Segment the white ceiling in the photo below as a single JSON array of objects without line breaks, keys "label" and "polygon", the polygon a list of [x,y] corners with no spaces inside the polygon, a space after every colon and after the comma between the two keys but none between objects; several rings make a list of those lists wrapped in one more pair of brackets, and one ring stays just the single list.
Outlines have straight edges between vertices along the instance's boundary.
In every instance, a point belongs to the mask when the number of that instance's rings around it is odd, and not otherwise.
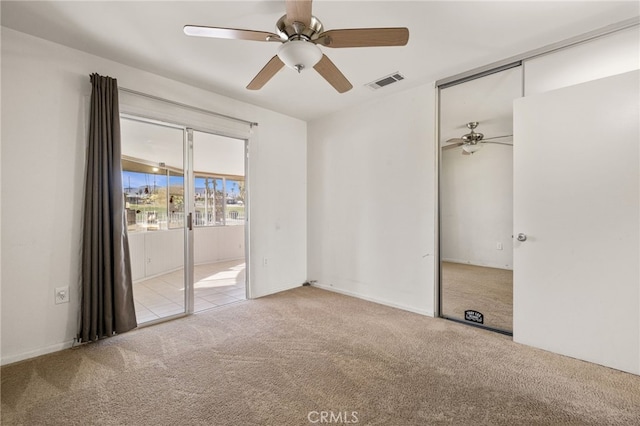
[{"label": "white ceiling", "polygon": [[[339,94],[312,70],[298,74],[289,68],[282,69],[261,91],[248,91],[245,87],[277,50],[277,43],[186,37],[181,30],[185,24],[204,25],[268,31],[274,31],[275,23],[284,13],[284,1],[45,1],[2,1],[0,14],[3,26],[57,42],[90,53],[256,105],[307,120],[459,73],[639,15],[638,1],[501,2],[479,1],[464,2],[446,1],[345,1],[315,0],[312,11],[327,29],[404,26],[409,27],[410,37],[407,47],[323,49],[355,87],[345,94]],[[363,85],[398,70],[407,78],[402,82],[374,91]]]},{"label": "white ceiling", "polygon": [[[130,158],[157,164],[164,163],[170,167],[181,170],[184,168],[183,153],[183,129],[170,127],[134,120],[123,118],[121,122],[122,155]],[[200,172],[239,176],[245,176],[245,141],[198,131],[193,131],[194,164],[193,168],[196,173]]]}]

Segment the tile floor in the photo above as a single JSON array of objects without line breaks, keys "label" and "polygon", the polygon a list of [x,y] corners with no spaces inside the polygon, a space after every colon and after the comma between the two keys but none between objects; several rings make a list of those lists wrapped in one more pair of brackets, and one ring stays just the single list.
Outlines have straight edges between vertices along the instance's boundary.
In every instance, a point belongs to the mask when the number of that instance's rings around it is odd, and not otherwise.
[{"label": "tile floor", "polygon": [[[246,299],[245,272],[245,264],[243,259],[239,260],[200,265],[194,266],[194,312],[197,312]],[[182,313],[184,312],[184,298],[183,269],[166,274],[134,283],[134,297],[137,320],[139,324]]]}]

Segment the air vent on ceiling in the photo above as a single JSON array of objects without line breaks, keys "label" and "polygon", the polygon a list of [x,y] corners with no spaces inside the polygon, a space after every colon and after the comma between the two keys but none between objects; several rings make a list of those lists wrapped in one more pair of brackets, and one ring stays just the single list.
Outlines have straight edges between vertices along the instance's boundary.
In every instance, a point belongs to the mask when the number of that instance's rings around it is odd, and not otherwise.
[{"label": "air vent on ceiling", "polygon": [[381,88],[397,82],[403,80],[405,77],[398,72],[386,76],[365,85],[372,89],[379,89]]}]

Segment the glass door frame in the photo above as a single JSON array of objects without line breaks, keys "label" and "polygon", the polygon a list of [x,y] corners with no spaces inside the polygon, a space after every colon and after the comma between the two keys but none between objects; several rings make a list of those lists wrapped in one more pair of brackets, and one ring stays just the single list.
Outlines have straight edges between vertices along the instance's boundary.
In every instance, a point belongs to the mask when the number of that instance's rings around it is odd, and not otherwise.
[{"label": "glass door frame", "polygon": [[[193,312],[193,310],[189,311],[189,294],[192,293],[193,283],[193,268],[189,266],[189,257],[192,257],[189,252],[189,241],[193,238],[189,233],[188,225],[190,210],[189,205],[186,201],[184,204],[184,218],[182,226],[183,230],[183,282],[184,293],[182,313],[170,315],[139,324],[138,326],[145,326],[185,316]],[[182,150],[183,156],[182,160],[184,201],[188,200],[187,196],[191,193],[191,185],[188,180],[188,168],[190,165],[190,159],[188,156],[188,139],[186,126],[137,115],[124,113],[120,113],[120,119],[124,119],[152,125],[165,127],[182,131]]]},{"label": "glass door frame", "polygon": [[251,294],[250,285],[249,255],[250,251],[249,223],[250,207],[249,160],[249,139],[241,136],[212,131],[211,129],[202,129],[191,126],[173,123],[144,116],[126,113],[121,113],[119,118],[183,130],[183,160],[184,220],[183,224],[184,236],[184,257],[183,261],[184,275],[184,313],[172,315],[144,323],[138,326],[144,326],[189,315],[194,313],[194,295],[195,291],[194,284],[194,245],[193,222],[195,207],[195,185],[193,149],[193,137],[195,131],[236,139],[244,142],[245,208],[244,238],[245,242],[245,295],[248,300]]},{"label": "glass door frame", "polygon": [[185,206],[185,217],[189,218],[185,223],[185,275],[188,285],[185,289],[185,305],[187,314],[194,314],[195,292],[194,264],[195,254],[193,229],[194,225],[194,217],[196,209],[195,200],[194,140],[194,132],[204,133],[233,139],[243,143],[245,195],[244,205],[245,209],[244,234],[245,286],[245,298],[250,300],[251,296],[249,257],[250,249],[250,231],[249,222],[251,198],[250,194],[249,171],[249,138],[227,134],[210,130],[186,126],[185,131],[185,160],[189,161],[185,168],[185,178],[190,183],[185,188],[185,200],[188,200],[188,211]]},{"label": "glass door frame", "polygon": [[513,336],[513,321],[510,329],[504,329],[482,323],[477,323],[444,313],[445,302],[444,297],[442,246],[443,232],[442,213],[443,157],[443,150],[441,145],[443,112],[442,107],[442,90],[478,79],[514,69],[520,69],[520,96],[524,96],[524,65],[522,61],[514,61],[492,68],[488,68],[478,72],[444,81],[436,82],[436,133],[436,142],[435,146],[437,150],[436,161],[436,212],[435,231],[436,255],[434,297],[434,316],[471,326],[488,330],[509,336]]},{"label": "glass door frame", "polygon": [[184,153],[183,157],[185,161],[184,170],[184,177],[185,181],[184,196],[185,221],[184,225],[185,241],[184,261],[185,267],[184,275],[185,281],[185,314],[189,315],[194,313],[194,250],[193,227],[193,214],[195,207],[193,202],[194,196],[195,185],[193,169],[193,129],[186,127],[184,129]]}]

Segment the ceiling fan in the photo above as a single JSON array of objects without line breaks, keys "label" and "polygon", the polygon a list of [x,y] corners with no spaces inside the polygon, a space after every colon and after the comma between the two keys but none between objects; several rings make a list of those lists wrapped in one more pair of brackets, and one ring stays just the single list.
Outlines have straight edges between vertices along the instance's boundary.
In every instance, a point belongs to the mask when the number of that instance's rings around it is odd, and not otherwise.
[{"label": "ceiling fan", "polygon": [[451,145],[444,146],[443,149],[450,149],[462,146],[462,155],[470,155],[482,148],[482,144],[487,143],[491,143],[512,146],[512,143],[497,141],[494,140],[511,137],[514,135],[507,135],[485,138],[483,134],[475,131],[480,122],[470,122],[465,125],[470,131],[470,133],[464,135],[460,138],[455,138],[447,140],[446,143]]},{"label": "ceiling fan", "polygon": [[184,26],[184,34],[191,36],[273,42],[281,43],[276,55],[269,61],[247,86],[248,90],[259,90],[285,65],[299,72],[312,67],[341,94],[354,87],[327,56],[317,46],[336,48],[385,46],[403,46],[407,44],[409,36],[409,30],[405,27],[342,29],[325,31],[321,23],[312,13],[312,0],[285,0],[286,14],[276,22],[276,33],[238,29],[190,25]]}]

